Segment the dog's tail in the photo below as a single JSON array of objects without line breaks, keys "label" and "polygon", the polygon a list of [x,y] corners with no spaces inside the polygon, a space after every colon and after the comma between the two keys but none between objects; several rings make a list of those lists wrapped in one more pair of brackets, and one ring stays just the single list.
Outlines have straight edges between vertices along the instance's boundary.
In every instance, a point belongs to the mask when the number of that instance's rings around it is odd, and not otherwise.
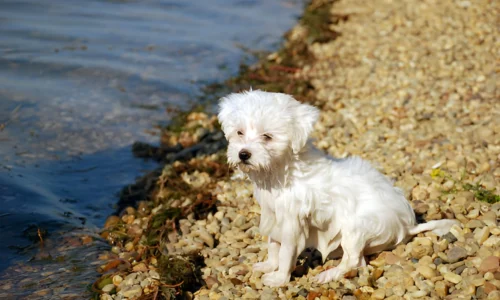
[{"label": "dog's tail", "polygon": [[446,219],[447,220],[436,220],[430,221],[426,223],[419,224],[409,230],[409,234],[414,235],[426,231],[431,231],[438,235],[438,236],[442,236],[449,232],[449,231],[453,225],[460,225],[459,221]]}]

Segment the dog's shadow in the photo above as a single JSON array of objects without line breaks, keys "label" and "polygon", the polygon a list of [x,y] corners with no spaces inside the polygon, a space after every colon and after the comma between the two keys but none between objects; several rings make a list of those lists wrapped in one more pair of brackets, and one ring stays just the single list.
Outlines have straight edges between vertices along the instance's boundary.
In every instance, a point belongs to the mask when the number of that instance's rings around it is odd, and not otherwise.
[{"label": "dog's shadow", "polygon": [[303,276],[308,273],[309,269],[313,269],[318,266],[323,265],[322,255],[319,251],[313,248],[307,248],[300,254],[297,260],[296,266],[292,274],[292,280],[295,278],[299,278]]}]

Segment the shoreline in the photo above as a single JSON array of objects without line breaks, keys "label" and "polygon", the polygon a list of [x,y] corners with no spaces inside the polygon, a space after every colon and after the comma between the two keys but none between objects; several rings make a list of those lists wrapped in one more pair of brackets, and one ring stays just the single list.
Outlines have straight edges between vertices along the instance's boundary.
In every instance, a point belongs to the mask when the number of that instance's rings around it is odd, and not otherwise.
[{"label": "shoreline", "polygon": [[[495,69],[472,56],[472,67],[442,65],[451,50],[456,57],[468,52],[458,44],[465,42],[453,29],[437,35],[440,40],[449,36],[451,41],[426,45],[420,40],[436,34],[430,24],[418,24],[418,33],[409,23],[418,21],[416,15],[432,21],[439,20],[440,14],[432,9],[445,8],[459,20],[465,8],[448,1],[411,6],[393,3],[385,7],[353,1],[312,1],[306,9],[302,19],[288,34],[283,48],[250,67],[243,67],[240,75],[223,83],[231,92],[248,87],[292,94],[299,100],[308,101],[323,109],[313,137],[317,147],[337,157],[358,155],[373,162],[400,186],[422,220],[456,218],[463,224],[441,239],[430,233],[422,234],[395,249],[370,257],[368,267],[361,268],[342,281],[319,285],[311,281],[314,275],[337,264],[339,260],[328,260],[323,266],[312,252],[303,254],[289,284],[281,289],[262,286],[259,273],[252,273],[250,264],[263,260],[267,252],[265,242],[258,232],[259,207],[251,197],[251,185],[227,167],[224,153],[225,141],[215,117],[199,111],[182,114],[178,122],[162,133],[162,147],[136,146],[136,154],[143,157],[152,156],[164,161],[165,165],[124,190],[124,211],[118,216],[108,218],[102,236],[114,245],[110,253],[102,256],[101,276],[92,287],[100,299],[153,298],[235,299],[242,298],[357,299],[443,298],[464,297],[491,298],[500,296],[500,272],[498,265],[500,233],[498,229],[499,204],[500,124],[495,119],[495,97],[499,96],[499,85],[488,77],[496,77]],[[482,2],[466,14],[488,15],[483,23],[462,25],[479,31],[493,20],[487,2]],[[476,50],[487,58],[493,56],[494,40],[485,35]],[[140,200],[136,207],[128,206],[136,200]]]}]

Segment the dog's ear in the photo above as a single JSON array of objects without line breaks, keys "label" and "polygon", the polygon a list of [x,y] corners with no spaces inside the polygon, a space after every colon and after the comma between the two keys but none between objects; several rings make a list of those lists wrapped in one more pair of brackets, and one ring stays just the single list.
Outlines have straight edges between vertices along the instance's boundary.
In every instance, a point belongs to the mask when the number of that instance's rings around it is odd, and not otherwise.
[{"label": "dog's ear", "polygon": [[234,101],[231,101],[231,97],[235,95],[236,94],[232,94],[227,96],[220,99],[219,102],[219,108],[218,119],[221,125],[221,127],[223,131],[226,136],[232,131],[234,130],[234,118],[230,117],[235,113],[236,109],[234,103]]},{"label": "dog's ear", "polygon": [[304,147],[311,132],[319,116],[319,111],[316,107],[306,104],[302,104],[298,102],[293,108],[293,116],[294,120],[291,135],[291,145],[293,153],[296,154]]}]

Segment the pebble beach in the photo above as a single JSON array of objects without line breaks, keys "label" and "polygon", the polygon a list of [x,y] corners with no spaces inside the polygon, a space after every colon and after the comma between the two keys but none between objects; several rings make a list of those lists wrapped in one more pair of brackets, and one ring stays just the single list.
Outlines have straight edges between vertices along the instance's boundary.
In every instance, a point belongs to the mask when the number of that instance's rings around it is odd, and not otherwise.
[{"label": "pebble beach", "polygon": [[312,136],[315,146],[335,157],[360,156],[370,161],[401,188],[422,222],[440,219],[457,219],[461,223],[441,238],[430,232],[421,234],[395,248],[367,258],[368,265],[351,272],[342,280],[320,285],[313,280],[315,275],[338,264],[340,260],[327,260],[324,264],[311,249],[300,257],[290,283],[280,288],[265,287],[261,281],[261,273],[252,271],[251,265],[266,259],[268,238],[259,234],[260,208],[253,198],[251,183],[238,171],[230,170],[225,162],[224,139],[215,116],[201,112],[191,112],[182,117],[182,130],[166,130],[162,138],[162,145],[189,149],[202,143],[207,150],[190,156],[171,156],[151,180],[143,180],[149,196],[135,206],[127,207],[120,215],[109,218],[101,235],[112,244],[112,250],[100,255],[102,276],[92,285],[96,298],[105,299],[300,299],[500,299],[500,230],[499,226],[500,206],[500,40],[499,27],[500,3],[496,1],[434,1],[348,0],[332,1],[314,0],[307,9],[327,9],[324,13],[332,20],[327,28],[335,39],[309,42],[313,27],[299,22],[288,34],[283,50],[268,56],[262,63],[282,64],[289,44],[302,42],[309,58],[286,68],[293,69],[288,79],[309,90],[296,97],[321,108],[321,114]]}]

